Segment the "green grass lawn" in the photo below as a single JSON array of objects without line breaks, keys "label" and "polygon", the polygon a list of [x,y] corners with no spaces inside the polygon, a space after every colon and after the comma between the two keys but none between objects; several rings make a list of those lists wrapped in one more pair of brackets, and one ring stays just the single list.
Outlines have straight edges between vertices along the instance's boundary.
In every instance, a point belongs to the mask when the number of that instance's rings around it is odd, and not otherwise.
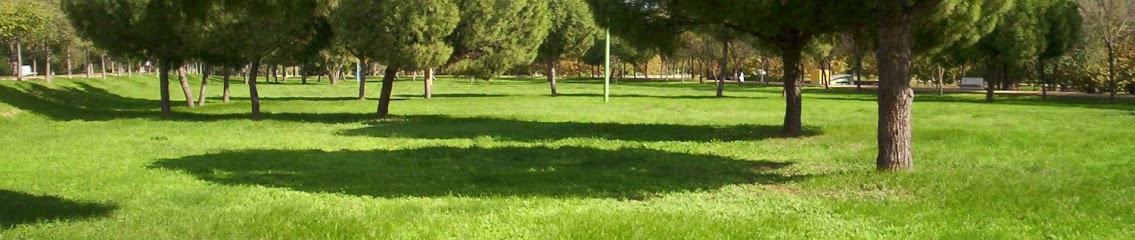
[{"label": "green grass lawn", "polygon": [[[247,88],[234,82],[234,103],[220,103],[220,81],[211,82],[207,106],[190,109],[175,100],[175,117],[158,119],[157,81],[151,76],[137,79],[75,80],[56,79],[56,84],[0,82],[0,239],[265,239],[637,239],[870,238],[1021,239],[1052,238],[1121,239],[1135,237],[1135,104],[1063,99],[1045,102],[1033,97],[1007,97],[989,105],[981,95],[918,95],[914,108],[916,173],[890,174],[874,173],[876,106],[873,95],[846,90],[806,89],[803,115],[808,136],[788,139],[777,135],[785,106],[777,88],[727,85],[726,98],[713,98],[713,85],[626,82],[613,86],[613,102],[602,102],[602,85],[594,81],[566,81],[560,84],[561,97],[547,97],[547,84],[538,80],[501,80],[471,84],[462,79],[442,79],[436,84],[436,99],[420,99],[421,82],[397,81],[391,119],[373,120],[376,101],[353,100],[358,90],[352,81],[338,85],[260,84],[265,120],[248,120]],[[377,99],[378,82],[370,82],[370,97]],[[175,88],[173,99],[183,99]]]}]

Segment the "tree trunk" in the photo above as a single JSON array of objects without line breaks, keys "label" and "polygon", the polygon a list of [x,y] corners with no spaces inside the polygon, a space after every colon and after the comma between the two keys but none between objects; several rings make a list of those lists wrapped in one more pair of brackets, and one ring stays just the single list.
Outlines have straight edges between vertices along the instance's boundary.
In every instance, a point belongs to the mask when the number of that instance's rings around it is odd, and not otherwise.
[{"label": "tree trunk", "polygon": [[171,103],[170,90],[169,91],[170,84],[169,77],[169,73],[173,65],[171,62],[163,60],[164,61],[160,61],[159,71],[160,87],[160,100],[161,112],[163,117],[172,117]]},{"label": "tree trunk", "polygon": [[[365,95],[366,79],[369,68],[370,67],[366,60],[362,58],[358,58],[361,63],[359,66],[359,72],[358,76],[359,80],[359,95],[358,100],[364,100],[366,99]],[[392,74],[389,76],[393,76]]]},{"label": "tree trunk", "polygon": [[435,78],[435,68],[429,67],[431,68],[427,68],[425,77],[424,82],[424,98],[427,99],[431,99],[432,97],[433,84],[436,79]]},{"label": "tree trunk", "polygon": [[907,1],[878,1],[879,47],[877,54],[880,77],[878,102],[879,108],[877,169],[881,171],[913,171],[911,112],[914,94],[910,86],[910,81],[912,74],[912,9],[905,5]]},{"label": "tree trunk", "polygon": [[862,80],[863,58],[866,56],[859,40],[855,40],[855,83],[857,92],[862,92],[863,88],[862,87]]},{"label": "tree trunk", "polygon": [[789,136],[799,136],[803,134],[801,114],[802,112],[802,95],[800,85],[802,69],[801,62],[804,45],[807,41],[802,41],[805,39],[797,39],[797,41],[792,41],[781,43],[779,47],[781,51],[784,68],[783,82],[784,88],[784,94],[786,101],[786,107],[782,134]]},{"label": "tree trunk", "polygon": [[17,59],[16,70],[14,71],[16,74],[17,81],[23,81],[23,76],[24,74],[22,70],[23,70],[23,62],[22,47],[20,39],[17,38],[15,42],[16,42]]},{"label": "tree trunk", "polygon": [[51,61],[51,53],[50,48],[46,47],[46,43],[44,48],[45,52],[45,81],[48,83],[52,83],[53,78],[52,80]]},{"label": "tree trunk", "polygon": [[181,87],[185,96],[186,102],[187,102],[187,106],[191,108],[195,107],[194,99],[186,76],[187,71],[185,66],[180,66],[177,71],[178,76]]},{"label": "tree trunk", "polygon": [[249,76],[252,80],[248,81],[248,85],[250,93],[251,111],[251,118],[255,120],[259,119],[261,115],[259,94],[256,86],[257,82],[256,80],[259,69],[261,63],[259,58],[250,65]]},{"label": "tree trunk", "polygon": [[719,73],[717,77],[716,92],[716,97],[723,97],[725,76],[725,72],[728,70],[728,57],[730,54],[730,41],[723,41],[722,49],[723,53],[719,63]]},{"label": "tree trunk", "polygon": [[229,103],[230,101],[230,79],[232,67],[230,66],[224,68],[223,73],[223,102],[225,103]]},{"label": "tree trunk", "polygon": [[377,113],[379,118],[386,118],[389,114],[389,107],[391,100],[392,89],[394,82],[398,69],[392,66],[388,66],[383,77],[381,91],[380,99]]},{"label": "tree trunk", "polygon": [[990,76],[985,79],[987,87],[986,90],[986,102],[994,102],[995,89],[997,86],[997,82],[1000,77],[1001,71],[998,64],[991,61],[988,65],[986,76]]},{"label": "tree trunk", "polygon": [[[100,54],[100,65],[102,77],[105,80],[107,76],[106,67],[105,54]],[[187,81],[183,81],[184,83],[185,84],[182,84],[187,86]],[[182,74],[185,72],[183,71],[178,74]],[[191,99],[190,97],[190,101],[192,101]]]},{"label": "tree trunk", "polygon": [[72,59],[72,55],[70,51],[70,47],[69,47],[64,50],[68,52],[66,52],[66,56],[67,76],[69,79],[72,78],[73,72]]},{"label": "tree trunk", "polygon": [[208,79],[212,70],[212,65],[205,65],[202,74],[202,80],[198,97],[198,106],[205,106],[206,102],[206,93],[207,89]]},{"label": "tree trunk", "polygon": [[301,68],[300,70],[301,84],[307,84],[308,77],[307,72],[308,68],[307,64],[304,64]]},{"label": "tree trunk", "polygon": [[134,71],[133,66],[134,66],[133,61],[132,59],[128,59],[128,66],[126,67],[127,73],[128,78],[132,78],[133,72]]},{"label": "tree trunk", "polygon": [[1048,78],[1046,74],[1046,67],[1045,60],[1039,58],[1037,62],[1038,64],[1037,68],[1038,72],[1038,76],[1040,79],[1041,90],[1042,96],[1041,94],[1042,100],[1047,100],[1048,94]]},{"label": "tree trunk", "polygon": [[939,65],[938,70],[938,94],[940,95],[944,95],[944,88],[943,88],[945,73],[945,68]]},{"label": "tree trunk", "polygon": [[1114,46],[1113,41],[1107,41],[1106,46],[1108,52],[1109,70],[1108,74],[1109,79],[1110,91],[1109,101],[1112,103],[1116,103],[1117,86],[1115,74],[1115,57]]},{"label": "tree trunk", "polygon": [[557,94],[556,75],[556,62],[558,61],[549,61],[547,64],[547,72],[546,74],[550,85],[551,93],[552,96],[556,96],[558,93]]}]

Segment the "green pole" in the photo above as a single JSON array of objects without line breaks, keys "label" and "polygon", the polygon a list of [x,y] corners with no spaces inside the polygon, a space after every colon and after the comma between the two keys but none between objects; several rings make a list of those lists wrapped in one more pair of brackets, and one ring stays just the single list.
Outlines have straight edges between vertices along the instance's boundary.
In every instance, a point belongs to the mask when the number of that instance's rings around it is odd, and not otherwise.
[{"label": "green pole", "polygon": [[609,28],[606,29],[605,48],[605,73],[604,80],[605,78],[604,87],[604,102],[610,102],[610,87],[611,67],[610,63],[611,45],[611,38]]}]

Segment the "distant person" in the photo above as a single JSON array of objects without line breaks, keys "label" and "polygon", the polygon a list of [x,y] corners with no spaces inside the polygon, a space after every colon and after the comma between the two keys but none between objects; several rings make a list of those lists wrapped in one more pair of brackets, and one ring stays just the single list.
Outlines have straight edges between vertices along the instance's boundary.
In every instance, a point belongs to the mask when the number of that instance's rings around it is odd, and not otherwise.
[{"label": "distant person", "polygon": [[744,81],[745,83],[745,73],[742,71],[740,71],[739,76],[739,81],[743,83]]}]

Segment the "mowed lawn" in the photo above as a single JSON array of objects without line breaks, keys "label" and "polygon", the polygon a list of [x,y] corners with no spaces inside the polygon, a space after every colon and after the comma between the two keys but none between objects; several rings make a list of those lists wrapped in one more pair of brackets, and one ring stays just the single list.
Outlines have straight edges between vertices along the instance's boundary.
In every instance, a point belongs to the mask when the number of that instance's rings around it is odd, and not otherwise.
[{"label": "mowed lawn", "polygon": [[[208,105],[188,109],[178,88],[172,89],[176,116],[159,119],[157,80],[152,77],[58,80],[53,84],[2,81],[0,92],[0,239],[731,239],[778,238],[845,239],[898,239],[1051,238],[1120,239],[1135,237],[1135,104],[1066,99],[1045,102],[1033,97],[1007,97],[985,104],[981,95],[918,95],[914,108],[916,172],[898,174],[874,173],[876,106],[873,95],[852,90],[805,89],[804,122],[809,135],[796,139],[777,135],[785,107],[779,88],[727,85],[725,98],[715,98],[712,84],[623,82],[614,86],[612,103],[602,101],[602,85],[593,80],[561,81],[559,97],[549,97],[546,83],[540,80],[498,80],[471,84],[461,78],[437,81],[435,99],[421,99],[421,81],[398,80],[390,119],[374,120],[377,100],[358,101],[356,83],[300,85],[297,78],[285,84],[259,84],[266,116],[262,121],[248,120],[247,88],[241,82],[233,82],[234,102],[220,103],[220,79],[210,82]],[[377,99],[380,82],[368,83],[368,97]]]}]

